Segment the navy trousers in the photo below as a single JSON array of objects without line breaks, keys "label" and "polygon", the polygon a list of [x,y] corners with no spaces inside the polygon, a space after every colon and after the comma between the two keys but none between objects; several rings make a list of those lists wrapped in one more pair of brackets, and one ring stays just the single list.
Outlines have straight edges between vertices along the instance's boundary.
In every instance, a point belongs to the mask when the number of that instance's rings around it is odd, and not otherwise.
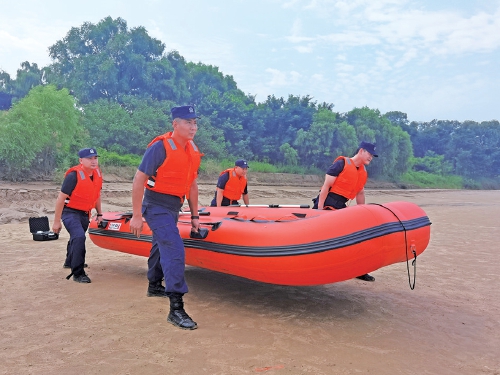
[{"label": "navy trousers", "polygon": [[82,211],[63,209],[61,217],[63,223],[70,236],[67,248],[67,255],[66,264],[70,264],[73,275],[78,276],[84,273],[84,267],[86,251],[85,242],[86,238],[85,233],[90,225],[88,213]]},{"label": "navy trousers", "polygon": [[147,275],[149,282],[154,283],[160,281],[164,278],[165,282],[165,291],[168,293],[180,293],[184,294],[188,292],[187,284],[184,277],[185,265],[185,250],[183,242],[177,227],[178,216],[178,212],[174,212],[160,206],[155,205],[143,204],[142,209],[144,217],[153,234],[152,246],[148,260],[148,271]]}]

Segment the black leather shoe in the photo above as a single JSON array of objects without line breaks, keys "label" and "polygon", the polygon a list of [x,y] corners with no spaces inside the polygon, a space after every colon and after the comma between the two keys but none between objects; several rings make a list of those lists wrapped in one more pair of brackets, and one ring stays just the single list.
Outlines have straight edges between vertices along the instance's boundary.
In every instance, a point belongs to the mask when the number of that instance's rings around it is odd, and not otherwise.
[{"label": "black leather shoe", "polygon": [[[70,269],[71,267],[71,266],[65,263],[63,264],[63,268]],[[84,268],[87,268],[88,266],[89,265],[85,263],[84,266]]]},{"label": "black leather shoe", "polygon": [[166,298],[168,297],[162,284],[161,285],[161,282],[157,283],[149,283],[147,294],[148,297],[162,297]]},{"label": "black leather shoe", "polygon": [[375,281],[375,278],[372,276],[368,274],[365,274],[357,277],[356,278],[364,281],[373,282]]},{"label": "black leather shoe", "polygon": [[197,323],[193,321],[185,311],[184,309],[179,309],[177,310],[170,310],[170,312],[167,319],[168,322],[182,329],[189,330],[193,330],[197,328]]},{"label": "black leather shoe", "polygon": [[84,273],[85,274],[78,275],[80,276],[73,275],[73,279],[75,282],[82,283],[91,283],[91,281],[89,277]]}]

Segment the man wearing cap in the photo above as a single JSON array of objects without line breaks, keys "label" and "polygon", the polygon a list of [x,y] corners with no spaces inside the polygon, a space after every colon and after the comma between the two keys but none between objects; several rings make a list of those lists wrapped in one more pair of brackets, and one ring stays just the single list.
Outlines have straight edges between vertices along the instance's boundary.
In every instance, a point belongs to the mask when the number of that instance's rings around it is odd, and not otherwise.
[{"label": "man wearing cap", "polygon": [[210,206],[217,207],[232,205],[239,205],[238,199],[243,198],[245,205],[249,205],[249,199],[247,187],[247,180],[248,164],[246,160],[238,159],[235,163],[235,167],[224,170],[220,175],[218,179],[215,195]]},{"label": "man wearing cap", "polygon": [[71,267],[71,274],[66,278],[69,279],[72,275],[74,281],[81,283],[91,283],[90,279],[84,271],[86,250],[85,243],[86,238],[85,235],[89,225],[89,220],[92,209],[97,210],[97,222],[102,220],[101,198],[102,180],[102,175],[98,165],[98,155],[95,148],[83,148],[78,153],[80,164],[71,168],[67,171],[60,191],[56,201],[54,220],[52,231],[56,233],[60,232],[62,228],[61,220],[70,236],[67,246],[67,253],[66,260],[64,264],[65,269]]},{"label": "man wearing cap", "polygon": [[[347,207],[347,202],[355,198],[358,205],[365,204],[365,195],[364,188],[368,176],[365,166],[369,165],[373,158],[378,156],[375,150],[375,144],[363,141],[362,140],[356,153],[351,159],[344,156],[339,156],[328,169],[325,176],[325,180],[318,196],[313,199],[314,204],[313,209],[342,209]],[[375,281],[374,277],[368,274],[364,274],[356,278],[366,281]]]},{"label": "man wearing cap", "polygon": [[[140,238],[143,225],[143,216],[153,233],[152,246],[148,260],[148,276],[149,283],[147,295],[170,298],[170,311],[166,321],[182,329],[196,329],[197,325],[184,310],[183,295],[189,291],[184,277],[185,263],[185,252],[184,245],[177,226],[178,215],[186,197],[192,214],[191,219],[191,231],[198,232],[199,228],[197,176],[203,154],[199,150],[193,140],[197,130],[197,118],[194,106],[180,106],[171,109],[173,130],[157,137],[149,144],[134,178],[132,189],[132,197],[133,215],[130,221],[131,232]],[[161,284],[165,279],[165,287]]]}]

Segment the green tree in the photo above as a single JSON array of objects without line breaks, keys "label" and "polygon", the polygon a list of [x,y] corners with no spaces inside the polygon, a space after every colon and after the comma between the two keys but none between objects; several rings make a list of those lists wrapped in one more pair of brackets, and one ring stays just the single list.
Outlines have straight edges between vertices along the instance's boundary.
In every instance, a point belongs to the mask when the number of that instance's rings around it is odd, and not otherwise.
[{"label": "green tree", "polygon": [[429,150],[439,155],[444,155],[447,151],[451,135],[462,125],[457,121],[448,121],[434,120],[430,122],[414,122],[410,123],[410,127],[412,130],[408,132],[411,136],[411,141],[413,145],[413,149],[415,157],[423,157]]},{"label": "green tree", "polygon": [[355,128],[358,140],[363,140],[377,144],[377,149],[380,153],[380,156],[376,163],[371,163],[368,168],[372,177],[387,178],[396,181],[407,171],[410,166],[409,160],[413,155],[412,146],[409,134],[403,130],[398,126],[392,124],[387,117],[381,115],[379,110],[371,109],[367,107],[356,108],[342,116]]},{"label": "green tree", "polygon": [[300,130],[305,130],[309,128],[313,120],[313,116],[317,111],[316,104],[311,97],[307,96],[302,97],[290,95],[287,100],[273,96],[269,96],[266,101],[255,106],[243,127],[245,131],[251,138],[250,146],[254,155],[259,155],[262,160],[273,162],[279,162],[283,160],[278,147],[285,143],[293,144]]},{"label": "green tree", "polygon": [[79,28],[72,28],[64,39],[49,47],[49,53],[54,62],[50,67],[47,81],[69,88],[83,104],[99,99],[111,99],[117,101],[121,95],[127,95],[150,96],[158,100],[169,99],[175,101],[180,97],[175,80],[175,72],[170,63],[169,59],[163,57],[164,45],[158,40],[150,37],[143,27],[128,29],[126,21],[120,18],[114,20],[109,16],[95,25],[89,22],[85,23]]},{"label": "green tree", "polygon": [[204,118],[208,118],[211,125],[215,128],[222,130],[225,140],[225,146],[229,153],[234,154],[243,155],[248,158],[251,158],[251,151],[249,145],[249,139],[243,135],[243,125],[248,117],[251,109],[255,106],[254,98],[245,95],[242,91],[238,89],[233,77],[222,74],[217,67],[200,63],[197,64],[187,63],[188,77],[187,83],[191,94],[191,102],[196,105],[199,112]]},{"label": "green tree", "polygon": [[400,126],[405,131],[409,132],[410,128],[409,127],[409,122],[407,118],[407,114],[399,111],[392,111],[384,114],[385,119],[386,118],[394,125]]},{"label": "green tree", "polygon": [[223,130],[213,126],[208,118],[203,118],[198,121],[198,130],[195,138],[195,142],[206,157],[213,159],[220,160],[228,156],[228,152],[224,135]]},{"label": "green tree", "polygon": [[450,162],[444,160],[444,155],[438,155],[431,151],[430,151],[422,158],[411,158],[410,163],[412,166],[412,170],[419,172],[420,171],[439,175],[444,176],[448,175],[452,173],[453,167]]},{"label": "green tree", "polygon": [[188,103],[192,103],[191,96],[189,89],[189,73],[187,65],[185,58],[180,55],[178,51],[172,50],[166,54],[165,58],[173,69],[175,73],[175,82],[177,91],[176,102],[185,104]]},{"label": "green tree", "polygon": [[26,97],[17,102],[4,116],[0,116],[0,158],[3,164],[2,171],[5,177],[13,180],[34,178],[40,176],[49,177],[56,167],[64,163],[68,155],[75,152],[85,138],[85,134],[79,123],[80,112],[76,109],[74,99],[66,89],[58,90],[54,85],[34,87]]},{"label": "green tree", "polygon": [[484,178],[494,178],[500,175],[500,125],[498,121],[492,121],[479,123],[471,121],[465,121],[450,135],[447,150],[445,154],[445,159],[451,162],[454,166],[454,173],[466,177],[475,179]]},{"label": "green tree", "polygon": [[45,74],[43,69],[39,69],[36,63],[32,64],[27,61],[21,63],[21,69],[17,70],[15,79],[11,79],[10,75],[6,72],[0,70],[0,93],[3,93],[4,100],[9,99],[8,104],[0,104],[0,109],[6,109],[10,108],[11,101],[14,102],[26,96],[32,88],[45,83],[44,76]]},{"label": "green tree", "polygon": [[0,111],[7,110],[11,107],[12,103],[12,100],[13,96],[10,91],[11,79],[10,75],[6,72],[2,70],[0,70]]},{"label": "green tree", "polygon": [[280,152],[283,154],[283,158],[286,165],[289,165],[294,166],[298,165],[298,152],[292,147],[287,143],[284,143],[284,144],[280,146]]},{"label": "green tree", "polygon": [[132,96],[125,96],[120,98],[120,102],[103,99],[98,100],[84,106],[82,124],[87,130],[93,145],[104,148],[109,151],[124,154],[142,154],[151,140],[157,136],[171,130],[171,124],[170,113],[165,109],[174,106],[172,102],[161,102],[150,99],[143,99]]},{"label": "green tree", "polygon": [[308,130],[299,129],[294,144],[297,149],[302,165],[306,165],[315,166],[322,169],[326,169],[338,155],[351,155],[354,151],[357,145],[356,135],[354,128],[345,122],[338,123],[336,119],[336,114],[325,108],[322,108],[314,115],[313,122]]},{"label": "green tree", "polygon": [[[172,130],[170,110],[176,104],[168,101],[158,101],[151,99],[143,99],[132,96],[124,96],[117,102],[101,99],[84,106],[82,123],[88,132],[92,145],[120,154],[131,154],[142,155],[148,144],[157,136]],[[215,158],[223,158],[227,153],[222,129],[211,126],[209,118],[202,118],[199,122],[199,129],[195,141],[202,151],[208,156]]]}]

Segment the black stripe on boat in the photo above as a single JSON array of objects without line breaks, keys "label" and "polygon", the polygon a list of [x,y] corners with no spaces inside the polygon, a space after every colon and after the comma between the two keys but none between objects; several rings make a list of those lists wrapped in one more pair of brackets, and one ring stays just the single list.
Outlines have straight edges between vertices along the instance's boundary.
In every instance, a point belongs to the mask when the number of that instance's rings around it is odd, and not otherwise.
[{"label": "black stripe on boat", "polygon": [[[426,216],[401,222],[392,222],[369,228],[346,235],[326,240],[303,244],[279,246],[264,246],[266,247],[230,245],[211,242],[206,240],[183,239],[185,246],[194,249],[198,249],[227,254],[244,256],[261,257],[291,256],[298,255],[310,254],[339,249],[377,238],[395,233],[414,230],[431,225],[429,218]],[[88,233],[97,236],[101,236],[124,239],[143,242],[152,242],[152,235],[141,235],[140,239],[131,233],[112,231],[96,228],[90,228]]]}]

